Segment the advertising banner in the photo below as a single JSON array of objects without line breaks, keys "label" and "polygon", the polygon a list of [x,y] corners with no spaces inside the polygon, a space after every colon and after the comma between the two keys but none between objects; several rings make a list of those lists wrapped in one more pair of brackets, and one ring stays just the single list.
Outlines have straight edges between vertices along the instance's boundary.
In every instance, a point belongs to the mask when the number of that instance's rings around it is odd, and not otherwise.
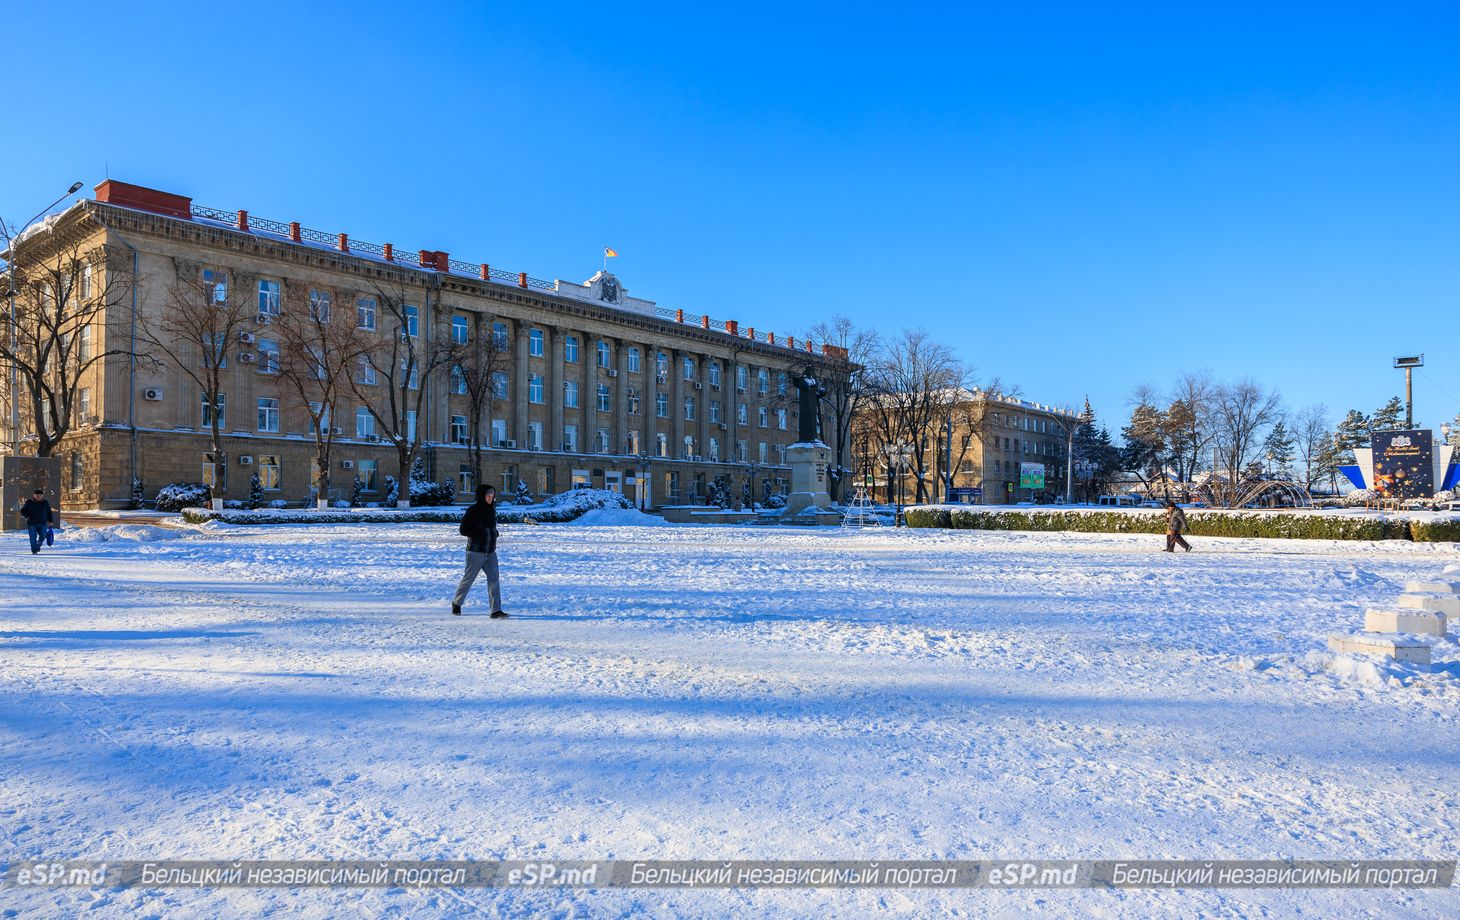
[{"label": "advertising banner", "polygon": [[1386,499],[1432,498],[1435,492],[1433,438],[1430,430],[1400,430],[1374,433],[1371,438],[1373,463],[1373,490]]},{"label": "advertising banner", "polygon": [[1045,487],[1045,468],[1042,463],[1021,463],[1019,487],[1041,490]]}]

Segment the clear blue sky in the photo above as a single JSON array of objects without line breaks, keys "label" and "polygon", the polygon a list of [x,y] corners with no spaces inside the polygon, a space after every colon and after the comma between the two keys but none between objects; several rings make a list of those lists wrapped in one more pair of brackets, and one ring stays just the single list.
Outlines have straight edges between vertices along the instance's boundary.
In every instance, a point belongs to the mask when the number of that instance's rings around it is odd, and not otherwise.
[{"label": "clear blue sky", "polygon": [[587,279],[607,244],[623,254],[612,266],[634,295],[775,331],[797,333],[836,312],[889,332],[920,324],[955,346],[986,375],[998,375],[1040,401],[1077,403],[1085,394],[1117,429],[1133,386],[1204,366],[1227,379],[1250,375],[1280,388],[1289,404],[1371,409],[1402,388],[1392,355],[1424,350],[1429,364],[1416,381],[1417,415],[1432,425],[1460,410],[1460,13],[1452,6],[1276,5],[1099,9],[1087,4],[1010,13],[1001,8],[666,4],[296,4],[13,4],[7,9],[10,137],[0,178],[0,213],[23,219],[77,177],[92,185],[105,175],[190,195],[199,203],[425,249],[547,278]]}]

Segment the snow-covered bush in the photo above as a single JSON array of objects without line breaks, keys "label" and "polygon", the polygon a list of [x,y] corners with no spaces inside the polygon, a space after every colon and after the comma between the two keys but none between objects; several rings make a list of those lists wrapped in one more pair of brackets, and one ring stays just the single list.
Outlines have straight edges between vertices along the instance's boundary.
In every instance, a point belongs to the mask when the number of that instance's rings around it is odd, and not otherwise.
[{"label": "snow-covered bush", "polygon": [[131,488],[128,506],[130,510],[139,510],[143,508],[145,503],[144,483],[142,479],[138,478],[133,478],[131,482]]},{"label": "snow-covered bush", "polygon": [[280,510],[288,508],[288,504],[286,501],[277,499],[266,502],[268,503],[264,506],[270,509]]},{"label": "snow-covered bush", "polygon": [[1410,530],[1412,539],[1417,542],[1460,542],[1460,516],[1452,515],[1447,515],[1431,520],[1414,520],[1410,522]]},{"label": "snow-covered bush", "polygon": [[209,505],[212,499],[211,489],[205,483],[171,483],[161,488],[155,497],[154,504],[157,510],[167,512],[176,512],[185,507],[199,507]]},{"label": "snow-covered bush", "polygon": [[[1192,510],[1187,512],[1188,532],[1194,536],[1350,540],[1412,539],[1410,522],[1375,516],[1354,516],[1226,510]],[[1165,513],[1158,511],[1047,511],[916,508],[908,511],[906,517],[909,527],[1049,532],[1121,533],[1162,534],[1166,527]]]},{"label": "snow-covered bush", "polygon": [[1456,496],[1458,494],[1453,490],[1442,490],[1435,493],[1433,501],[1437,504],[1452,502],[1459,500]]},{"label": "snow-covered bush", "polygon": [[787,498],[784,493],[774,492],[766,495],[763,504],[765,508],[774,510],[784,508],[787,502]]},{"label": "snow-covered bush", "polygon": [[385,504],[388,506],[393,506],[398,502],[399,496],[399,489],[396,480],[391,476],[387,475],[384,479],[386,490]]},{"label": "snow-covered bush", "polygon": [[531,491],[523,480],[519,479],[517,485],[514,495],[514,500],[516,504],[523,505],[528,505],[533,503],[533,496]]},{"label": "snow-covered bush", "polygon": [[348,509],[352,507],[351,501],[340,499],[331,503],[331,507],[338,509]]},{"label": "snow-covered bush", "polygon": [[1342,496],[1342,500],[1344,507],[1361,507],[1378,499],[1377,493],[1367,489],[1358,489]]},{"label": "snow-covered bush", "polygon": [[723,474],[714,478],[707,487],[706,504],[721,508],[728,508],[731,502],[731,487],[729,476]]}]

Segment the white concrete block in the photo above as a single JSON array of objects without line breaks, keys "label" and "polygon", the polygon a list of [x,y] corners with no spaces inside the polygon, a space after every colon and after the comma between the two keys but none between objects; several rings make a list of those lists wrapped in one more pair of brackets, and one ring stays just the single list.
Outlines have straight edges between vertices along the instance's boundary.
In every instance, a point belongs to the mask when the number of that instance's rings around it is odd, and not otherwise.
[{"label": "white concrete block", "polygon": [[1445,580],[1408,580],[1405,584],[1405,592],[1410,593],[1441,593],[1460,594],[1460,582]]},{"label": "white concrete block", "polygon": [[1447,576],[1460,576],[1460,563],[1452,563],[1446,565],[1442,571],[1442,575]]},{"label": "white concrete block", "polygon": [[1398,600],[1398,606],[1403,608],[1439,611],[1452,618],[1460,619],[1460,595],[1437,593],[1407,593],[1400,596]]},{"label": "white concrete block", "polygon": [[1370,608],[1366,611],[1365,622],[1365,631],[1377,633],[1400,633],[1443,636],[1447,633],[1447,616],[1442,612],[1407,608]]},{"label": "white concrete block", "polygon": [[1415,638],[1396,634],[1358,633],[1349,635],[1339,634],[1331,635],[1328,640],[1329,650],[1341,654],[1356,654],[1390,658],[1400,662],[1429,666],[1431,662],[1431,651],[1429,646]]}]

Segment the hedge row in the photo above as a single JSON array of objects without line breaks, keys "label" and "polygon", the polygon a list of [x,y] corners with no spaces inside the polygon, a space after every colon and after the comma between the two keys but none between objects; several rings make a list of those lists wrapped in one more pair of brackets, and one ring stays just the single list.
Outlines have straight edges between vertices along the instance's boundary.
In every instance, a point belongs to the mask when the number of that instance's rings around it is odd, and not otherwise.
[{"label": "hedge row", "polygon": [[[1194,536],[1347,540],[1412,540],[1426,542],[1460,541],[1460,519],[1453,518],[1430,521],[1413,521],[1368,517],[1207,510],[1187,512],[1188,530]],[[1058,532],[1161,534],[1165,533],[1165,512],[1061,511],[972,510],[935,508],[909,510],[906,517],[909,527],[956,529]]]}]

